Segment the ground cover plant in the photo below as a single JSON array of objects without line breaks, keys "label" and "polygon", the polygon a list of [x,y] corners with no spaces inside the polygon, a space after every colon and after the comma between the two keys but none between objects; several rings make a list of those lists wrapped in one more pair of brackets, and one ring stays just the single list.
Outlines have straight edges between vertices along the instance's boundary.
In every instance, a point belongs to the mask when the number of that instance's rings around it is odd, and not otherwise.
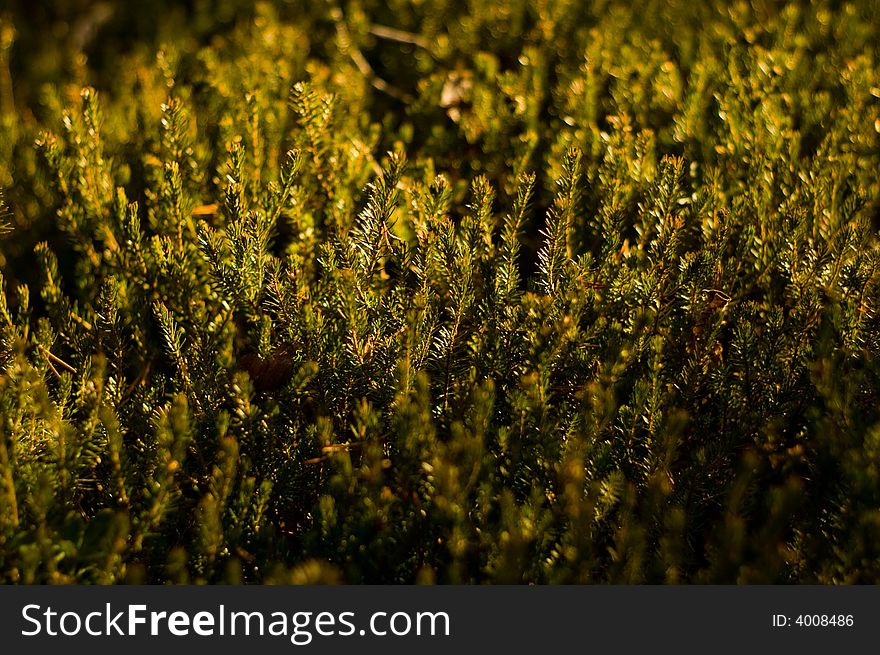
[{"label": "ground cover plant", "polygon": [[13,2],[0,23],[0,474],[0,580],[7,583],[321,582],[478,583],[875,583],[880,581],[880,90],[876,2],[796,2],[356,0],[333,2]]}]

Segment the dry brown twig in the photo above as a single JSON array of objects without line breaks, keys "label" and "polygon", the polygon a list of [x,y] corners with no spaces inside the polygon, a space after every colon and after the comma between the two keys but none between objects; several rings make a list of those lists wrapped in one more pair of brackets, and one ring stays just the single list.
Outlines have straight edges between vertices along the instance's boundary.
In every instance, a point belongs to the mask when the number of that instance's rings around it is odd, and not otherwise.
[{"label": "dry brown twig", "polygon": [[336,24],[337,33],[343,49],[347,51],[358,69],[370,82],[373,87],[389,96],[406,103],[410,103],[413,99],[410,95],[389,83],[378,75],[366,59],[361,51],[354,44],[344,18],[342,10],[337,7],[332,10],[331,15]]}]

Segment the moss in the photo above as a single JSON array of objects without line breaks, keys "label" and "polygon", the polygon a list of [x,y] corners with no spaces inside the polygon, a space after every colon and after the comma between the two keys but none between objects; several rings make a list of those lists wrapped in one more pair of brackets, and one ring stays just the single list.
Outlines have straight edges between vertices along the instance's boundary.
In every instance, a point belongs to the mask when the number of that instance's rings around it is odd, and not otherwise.
[{"label": "moss", "polygon": [[[868,3],[603,3],[519,1],[506,4],[360,0],[340,3],[149,3],[149,22],[113,1],[85,28],[76,3],[58,3],[51,15],[15,2],[4,19],[0,49],[0,90],[7,74],[16,94],[0,103],[0,181],[6,192],[0,239],[0,579],[6,582],[220,582],[811,583],[878,582],[879,303],[877,26]],[[37,38],[48,27],[65,38]]]}]

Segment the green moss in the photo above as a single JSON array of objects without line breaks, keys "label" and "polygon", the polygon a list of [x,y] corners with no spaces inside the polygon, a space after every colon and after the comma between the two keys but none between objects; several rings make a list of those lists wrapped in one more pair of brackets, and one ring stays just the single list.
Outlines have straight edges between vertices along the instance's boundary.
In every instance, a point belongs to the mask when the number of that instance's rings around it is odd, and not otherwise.
[{"label": "green moss", "polygon": [[0,104],[0,178],[10,209],[0,213],[0,373],[0,580],[7,582],[588,582],[835,583],[880,581],[880,319],[878,34],[871,3],[599,3],[523,1],[506,3],[365,0],[328,4],[150,3],[149,21],[113,2],[87,25],[76,2],[58,3],[51,14],[14,2],[0,30],[0,83],[16,90]]}]

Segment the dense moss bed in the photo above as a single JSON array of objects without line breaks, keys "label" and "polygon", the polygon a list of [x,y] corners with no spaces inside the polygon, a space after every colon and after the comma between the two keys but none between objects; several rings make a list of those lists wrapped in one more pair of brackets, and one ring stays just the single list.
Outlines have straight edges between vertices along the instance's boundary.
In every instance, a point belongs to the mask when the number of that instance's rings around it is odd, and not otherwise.
[{"label": "dense moss bed", "polygon": [[0,17],[0,272],[0,581],[11,583],[315,582],[460,583],[873,583],[880,581],[880,66],[877,2],[726,2],[535,0],[341,0],[337,2],[12,2]]}]

